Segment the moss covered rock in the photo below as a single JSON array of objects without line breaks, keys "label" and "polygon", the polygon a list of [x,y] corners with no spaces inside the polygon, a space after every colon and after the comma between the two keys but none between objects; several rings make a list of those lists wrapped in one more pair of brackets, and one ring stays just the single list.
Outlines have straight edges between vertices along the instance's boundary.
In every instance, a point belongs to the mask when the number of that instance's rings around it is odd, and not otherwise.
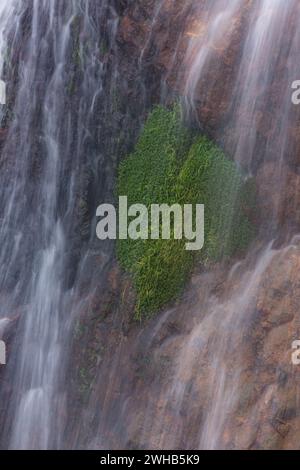
[{"label": "moss covered rock", "polygon": [[140,240],[118,240],[117,247],[118,258],[123,268],[132,274],[137,297],[136,317],[140,318],[150,315],[178,296],[185,284],[196,261],[203,262],[220,260],[246,248],[255,234],[255,229],[246,214],[249,213],[248,206],[255,204],[255,186],[245,181],[238,169],[213,142],[201,135],[194,135],[182,125],[178,105],[170,110],[157,106],[150,115],[144,127],[134,152],[120,163],[118,181],[118,196],[127,196],[129,205],[142,204],[149,208],[153,204],[205,204],[205,242],[203,250],[199,252],[185,250],[186,240],[174,240],[174,232],[169,240]]}]

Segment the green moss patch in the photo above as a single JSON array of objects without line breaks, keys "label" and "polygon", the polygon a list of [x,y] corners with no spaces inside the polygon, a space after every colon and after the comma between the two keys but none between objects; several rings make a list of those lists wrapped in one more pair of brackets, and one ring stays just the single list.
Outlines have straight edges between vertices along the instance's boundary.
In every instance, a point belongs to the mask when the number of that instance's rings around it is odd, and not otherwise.
[{"label": "green moss patch", "polygon": [[178,296],[186,283],[196,261],[204,263],[215,262],[243,251],[254,237],[255,229],[248,217],[249,207],[255,205],[255,185],[244,179],[234,163],[228,159],[216,145],[204,136],[194,135],[182,125],[178,105],[171,110],[157,106],[150,115],[146,123],[133,153],[122,161],[119,168],[118,183],[118,196],[128,196],[128,204],[143,204],[149,208],[151,204],[205,204],[205,246],[200,252],[189,251],[185,249],[186,240],[141,240],[117,240],[117,256],[122,267],[132,275],[137,295],[136,317],[140,319],[149,316]]}]

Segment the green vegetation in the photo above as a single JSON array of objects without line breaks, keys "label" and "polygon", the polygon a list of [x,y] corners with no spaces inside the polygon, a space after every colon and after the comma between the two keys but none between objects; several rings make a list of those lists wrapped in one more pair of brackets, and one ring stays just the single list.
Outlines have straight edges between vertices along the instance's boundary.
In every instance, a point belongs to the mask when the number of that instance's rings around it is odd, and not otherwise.
[{"label": "green vegetation", "polygon": [[228,160],[220,149],[204,136],[194,135],[181,124],[179,108],[175,106],[171,111],[159,106],[150,114],[134,152],[120,163],[118,182],[118,195],[128,196],[128,205],[139,203],[148,207],[152,204],[205,204],[205,246],[200,252],[185,251],[186,240],[119,240],[117,244],[117,255],[122,267],[132,274],[137,296],[136,317],[140,319],[152,314],[178,296],[186,282],[196,261],[204,263],[213,262],[229,257],[245,249],[255,234],[254,228],[246,215],[255,202],[255,186],[249,182],[244,183],[242,176],[232,161]]}]

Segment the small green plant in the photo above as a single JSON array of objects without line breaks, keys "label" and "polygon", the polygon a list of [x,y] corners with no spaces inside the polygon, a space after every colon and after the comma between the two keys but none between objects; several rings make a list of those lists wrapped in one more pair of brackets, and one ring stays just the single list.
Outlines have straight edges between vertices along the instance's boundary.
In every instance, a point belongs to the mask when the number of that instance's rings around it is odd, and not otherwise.
[{"label": "small green plant", "polygon": [[129,205],[139,203],[149,207],[153,204],[205,204],[205,246],[200,252],[185,251],[185,240],[175,240],[173,236],[170,240],[117,240],[117,255],[121,266],[132,274],[137,295],[136,318],[141,319],[152,314],[177,297],[182,290],[197,260],[204,263],[214,262],[242,251],[248,246],[255,233],[253,225],[247,217],[247,207],[255,203],[255,185],[246,185],[240,172],[232,161],[226,158],[223,152],[205,136],[192,134],[181,122],[179,106],[175,106],[170,110],[158,106],[150,114],[138,141],[134,152],[122,161],[119,168],[118,183],[118,196],[127,196]]}]

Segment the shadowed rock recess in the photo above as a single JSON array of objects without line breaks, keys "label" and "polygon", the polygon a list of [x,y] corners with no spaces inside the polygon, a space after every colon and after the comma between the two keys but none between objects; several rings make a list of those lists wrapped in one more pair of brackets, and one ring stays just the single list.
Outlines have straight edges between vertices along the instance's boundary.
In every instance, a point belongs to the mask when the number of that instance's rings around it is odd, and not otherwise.
[{"label": "shadowed rock recess", "polygon": [[[300,338],[300,106],[292,105],[292,82],[300,78],[300,3],[296,0],[31,0],[0,0],[0,78],[7,83],[7,104],[0,106],[0,340],[6,341],[8,364],[0,367],[0,449],[299,449],[300,436],[299,367],[292,364],[292,342]],[[159,242],[149,250],[144,244],[104,242],[96,238],[96,208],[101,203],[116,203],[119,190],[126,190],[134,203],[181,202],[205,203],[209,206],[208,229],[203,252],[185,257],[184,251]]]}]

